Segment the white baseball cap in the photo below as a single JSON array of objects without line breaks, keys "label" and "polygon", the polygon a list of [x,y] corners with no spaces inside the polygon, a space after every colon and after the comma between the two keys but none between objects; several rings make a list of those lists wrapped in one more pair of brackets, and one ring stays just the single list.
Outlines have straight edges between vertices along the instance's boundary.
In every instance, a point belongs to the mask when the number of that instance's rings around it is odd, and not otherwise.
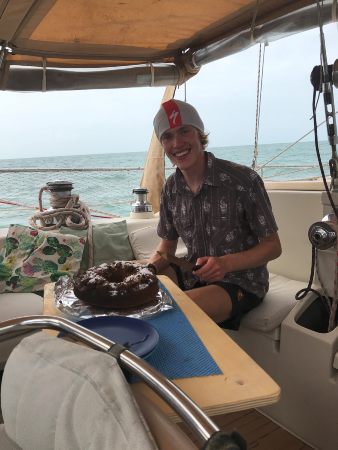
[{"label": "white baseball cap", "polygon": [[160,140],[163,133],[169,129],[185,125],[189,125],[193,126],[202,132],[204,132],[204,125],[197,111],[193,106],[188,103],[178,100],[172,99],[162,104],[160,109],[156,115],[153,122],[155,133],[158,139]]}]

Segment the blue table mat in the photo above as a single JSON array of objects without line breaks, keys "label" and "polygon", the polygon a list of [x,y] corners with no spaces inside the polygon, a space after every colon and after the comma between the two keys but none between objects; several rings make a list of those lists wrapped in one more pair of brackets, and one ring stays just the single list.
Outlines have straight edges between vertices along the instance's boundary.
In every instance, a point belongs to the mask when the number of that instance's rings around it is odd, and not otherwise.
[{"label": "blue table mat", "polygon": [[[209,353],[177,304],[173,300],[173,309],[168,310],[146,320],[150,324],[156,328],[160,336],[159,343],[152,353],[146,357],[146,361],[152,366],[168,378],[186,378],[221,374],[222,372]],[[161,282],[160,287],[172,298],[170,293]]]}]

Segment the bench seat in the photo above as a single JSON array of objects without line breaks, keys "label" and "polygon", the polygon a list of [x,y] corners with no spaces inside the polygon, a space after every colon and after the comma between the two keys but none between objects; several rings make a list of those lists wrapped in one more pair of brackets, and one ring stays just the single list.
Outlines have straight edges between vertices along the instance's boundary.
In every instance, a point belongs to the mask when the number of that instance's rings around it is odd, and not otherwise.
[{"label": "bench seat", "polygon": [[293,280],[283,276],[271,273],[269,280],[270,285],[269,290],[262,303],[244,316],[241,322],[241,327],[245,327],[258,332],[263,333],[275,340],[279,340],[280,336],[280,326],[283,321],[296,304],[295,295],[299,290],[306,287],[306,283],[302,281]]}]

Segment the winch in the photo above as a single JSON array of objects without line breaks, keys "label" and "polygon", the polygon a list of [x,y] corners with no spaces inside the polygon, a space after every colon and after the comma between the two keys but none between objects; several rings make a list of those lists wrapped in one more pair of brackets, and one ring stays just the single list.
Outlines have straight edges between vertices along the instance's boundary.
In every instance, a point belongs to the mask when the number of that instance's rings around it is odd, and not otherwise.
[{"label": "winch", "polygon": [[134,188],[132,192],[136,195],[136,199],[134,203],[132,203],[132,207],[130,215],[131,218],[149,218],[153,217],[152,206],[147,200],[148,189],[147,188],[143,188],[139,187],[141,188]]},{"label": "winch", "polygon": [[336,232],[330,224],[326,220],[321,222],[316,222],[311,225],[308,233],[309,239],[312,245],[321,250],[325,250],[330,248],[334,246],[336,242],[337,238]]},{"label": "winch", "polygon": [[48,191],[55,193],[55,196],[61,198],[70,197],[71,193],[72,188],[73,190],[73,183],[69,181],[55,181],[51,182],[47,182],[46,185],[48,189]]}]

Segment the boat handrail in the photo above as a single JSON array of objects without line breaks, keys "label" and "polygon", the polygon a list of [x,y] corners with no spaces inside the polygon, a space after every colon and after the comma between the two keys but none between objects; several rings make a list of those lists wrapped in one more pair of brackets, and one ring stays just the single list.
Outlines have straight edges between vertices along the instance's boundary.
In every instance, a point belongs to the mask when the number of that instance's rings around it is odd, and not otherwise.
[{"label": "boat handrail", "polygon": [[[130,371],[144,382],[164,400],[181,418],[185,422],[196,437],[199,443],[203,445],[211,439],[215,434],[220,432],[218,426],[200,409],[198,405],[179,388],[146,362],[121,345],[114,342],[65,318],[54,316],[49,316],[37,315],[20,317],[0,322],[0,333],[1,339],[10,339],[15,334],[34,330],[49,329],[56,330],[68,333],[73,336],[79,341],[83,342],[96,350],[102,351],[115,358],[121,366],[121,367]],[[232,448],[240,450],[236,443]]]}]

